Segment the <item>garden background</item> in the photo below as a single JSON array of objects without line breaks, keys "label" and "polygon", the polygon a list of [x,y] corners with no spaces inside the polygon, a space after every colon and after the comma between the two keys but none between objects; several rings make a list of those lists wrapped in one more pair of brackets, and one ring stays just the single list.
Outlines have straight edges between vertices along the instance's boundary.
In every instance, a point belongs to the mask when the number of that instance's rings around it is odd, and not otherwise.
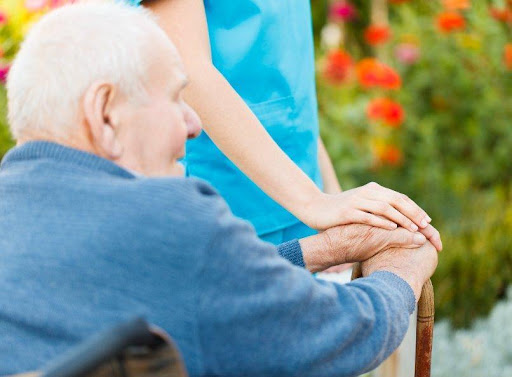
[{"label": "garden background", "polygon": [[[436,342],[434,348],[434,376],[512,376],[512,327],[507,321],[512,315],[512,297],[507,301],[507,289],[512,279],[512,39],[512,0],[311,0],[317,56],[317,79],[321,133],[343,188],[347,189],[373,181],[407,194],[428,212],[442,235],[444,247],[436,274],[433,278],[436,294],[436,321],[445,320],[436,326]],[[67,0],[0,0],[0,80],[5,81],[9,65],[31,23],[52,8],[62,5]],[[6,109],[5,88],[0,87],[0,157],[12,146],[5,119]]]}]

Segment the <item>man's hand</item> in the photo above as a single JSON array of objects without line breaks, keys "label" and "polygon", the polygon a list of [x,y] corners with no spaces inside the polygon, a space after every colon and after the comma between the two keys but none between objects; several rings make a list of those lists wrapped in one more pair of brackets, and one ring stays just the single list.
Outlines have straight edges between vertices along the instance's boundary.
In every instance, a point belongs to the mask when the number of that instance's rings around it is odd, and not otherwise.
[{"label": "man's hand", "polygon": [[438,260],[438,254],[436,249],[430,242],[426,242],[424,245],[416,249],[393,248],[377,254],[366,261],[362,263],[362,268],[363,276],[367,276],[376,271],[386,271],[391,272],[397,275],[407,282],[412,288],[417,302],[420,296],[422,288],[425,283],[433,274],[437,266]]},{"label": "man's hand", "polygon": [[322,233],[316,235],[301,239],[300,242],[303,253],[303,258],[307,268],[313,272],[323,271],[327,268],[338,264],[355,262],[367,260],[380,252],[393,248],[417,248],[426,243],[427,239],[424,235],[418,232],[411,232],[403,228],[399,228],[394,230],[387,230],[359,224],[350,224],[329,229]]},{"label": "man's hand", "polygon": [[[324,230],[337,225],[357,224],[364,224],[389,230],[396,229],[397,225],[414,232],[428,228],[431,218],[422,209],[407,196],[386,188],[372,182],[364,186],[333,195],[322,193],[318,195],[302,209],[304,215],[300,217],[306,224],[316,229]],[[439,251],[442,247],[440,240],[433,237],[431,241]]]}]

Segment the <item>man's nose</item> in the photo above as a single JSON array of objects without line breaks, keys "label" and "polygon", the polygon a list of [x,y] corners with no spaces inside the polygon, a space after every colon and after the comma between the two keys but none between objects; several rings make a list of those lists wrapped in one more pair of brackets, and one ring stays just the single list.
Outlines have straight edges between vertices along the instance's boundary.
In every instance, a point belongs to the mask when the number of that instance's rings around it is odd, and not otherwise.
[{"label": "man's nose", "polygon": [[201,133],[202,129],[201,120],[197,114],[188,104],[184,102],[183,104],[184,108],[184,119],[186,124],[187,130],[187,134],[188,140],[197,137]]}]

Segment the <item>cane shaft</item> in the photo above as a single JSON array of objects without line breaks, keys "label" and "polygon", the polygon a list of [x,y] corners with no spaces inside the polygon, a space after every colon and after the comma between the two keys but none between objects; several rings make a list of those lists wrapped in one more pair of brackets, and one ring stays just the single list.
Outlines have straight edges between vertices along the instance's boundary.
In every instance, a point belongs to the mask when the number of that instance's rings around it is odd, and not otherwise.
[{"label": "cane shaft", "polygon": [[[434,293],[432,284],[429,279],[423,286],[420,298],[418,304],[417,325],[416,332],[416,346],[415,369],[415,377],[430,377],[431,373],[431,364],[433,337],[434,316],[435,312],[434,299]],[[353,265],[352,280],[362,277],[362,271],[360,262]]]},{"label": "cane shaft", "polygon": [[415,377],[430,377],[431,373],[431,365],[433,338],[434,318],[435,313],[434,298],[434,293],[432,284],[430,280],[428,280],[423,287],[420,299],[418,303],[418,309],[416,335],[416,348],[415,371]]}]

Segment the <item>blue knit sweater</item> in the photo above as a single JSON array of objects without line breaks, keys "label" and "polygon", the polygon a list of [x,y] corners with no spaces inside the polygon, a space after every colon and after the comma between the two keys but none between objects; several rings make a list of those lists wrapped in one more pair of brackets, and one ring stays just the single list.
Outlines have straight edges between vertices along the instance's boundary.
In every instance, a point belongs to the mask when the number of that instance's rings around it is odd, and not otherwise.
[{"label": "blue knit sweater", "polygon": [[234,217],[221,197],[207,184],[199,180],[186,178],[139,178],[113,163],[93,155],[48,142],[31,142],[11,150],[2,161],[0,175],[0,375],[36,369],[88,337],[121,321],[139,315],[167,330],[179,346],[191,376],[352,376],[375,367],[397,347],[403,338],[414,303],[413,291],[402,279],[388,272],[380,272],[343,286],[317,280],[304,268],[299,243],[294,241],[277,248],[259,240],[249,224]]}]

